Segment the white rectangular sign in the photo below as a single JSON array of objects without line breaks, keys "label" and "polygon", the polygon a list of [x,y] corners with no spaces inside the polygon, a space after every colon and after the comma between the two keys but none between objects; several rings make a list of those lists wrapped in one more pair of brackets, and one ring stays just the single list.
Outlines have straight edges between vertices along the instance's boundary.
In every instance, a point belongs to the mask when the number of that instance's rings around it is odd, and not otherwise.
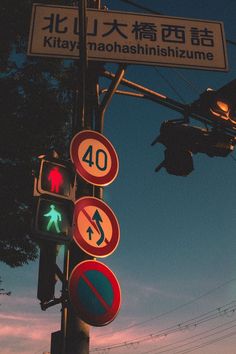
[{"label": "white rectangular sign", "polygon": [[[212,21],[181,18],[164,16],[151,15],[88,9],[87,14],[87,42],[88,58],[95,61],[114,62],[192,68],[211,70],[227,71],[227,59],[223,23]],[[45,56],[61,58],[79,58],[79,35],[78,8],[74,7],[34,4],[33,8],[28,49],[28,55]]]}]

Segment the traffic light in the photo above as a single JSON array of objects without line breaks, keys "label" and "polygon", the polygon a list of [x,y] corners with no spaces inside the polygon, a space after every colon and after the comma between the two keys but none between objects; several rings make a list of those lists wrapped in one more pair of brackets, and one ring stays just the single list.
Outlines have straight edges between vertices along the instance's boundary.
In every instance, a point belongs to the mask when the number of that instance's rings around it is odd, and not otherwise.
[{"label": "traffic light", "polygon": [[53,198],[45,196],[43,198],[42,196],[38,198],[36,206],[35,215],[33,226],[33,229],[36,237],[42,239],[50,241],[54,241],[59,244],[70,241],[72,237],[72,231],[73,205],[70,201],[61,200],[58,198]]},{"label": "traffic light", "polygon": [[167,171],[170,175],[171,174],[179,176],[186,176],[192,172],[194,168],[193,165],[192,153],[181,148],[173,147],[169,148],[164,151],[165,156],[164,160],[155,170],[157,173],[163,166]]},{"label": "traffic light", "polygon": [[72,230],[71,232],[73,213],[73,209],[75,197],[76,179],[73,169],[69,162],[68,162],[57,159],[59,158],[42,156],[38,158],[40,163],[38,171],[35,176],[33,195],[36,197],[33,224],[33,233],[36,238],[54,242],[60,244],[70,241],[72,238]]},{"label": "traffic light", "polygon": [[167,171],[168,173],[179,176],[187,176],[194,170],[192,155],[198,153],[204,153],[211,157],[216,156],[224,157],[234,150],[234,147],[236,143],[236,139],[222,131],[214,130],[209,131],[209,130],[194,126],[191,126],[180,120],[178,121],[167,121],[162,123],[160,131],[160,135],[156,138],[152,144],[153,145],[158,142],[162,144],[166,147],[165,153],[165,157],[162,163],[158,165],[155,171],[158,172],[163,166]]},{"label": "traffic light", "polygon": [[69,162],[63,161],[53,158],[41,158],[38,176],[35,177],[34,196],[38,196],[44,194],[55,196],[65,199],[71,200],[75,200],[75,174]]},{"label": "traffic light", "polygon": [[209,89],[201,94],[199,99],[192,103],[190,109],[192,113],[195,113],[210,120],[214,125],[217,125],[230,128],[236,131],[236,79],[217,90]]},{"label": "traffic light", "polygon": [[37,298],[40,300],[42,304],[48,302],[54,298],[56,279],[56,266],[57,246],[53,243],[48,243],[47,245],[43,244],[41,245],[40,250],[39,266],[38,281]]}]

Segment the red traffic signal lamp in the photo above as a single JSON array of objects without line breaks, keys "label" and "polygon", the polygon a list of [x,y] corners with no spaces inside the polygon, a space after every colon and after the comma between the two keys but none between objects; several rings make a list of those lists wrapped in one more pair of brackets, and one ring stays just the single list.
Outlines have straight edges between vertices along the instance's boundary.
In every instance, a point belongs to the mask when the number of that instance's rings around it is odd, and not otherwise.
[{"label": "red traffic signal lamp", "polygon": [[38,196],[44,194],[55,196],[65,199],[71,200],[75,200],[75,174],[71,165],[69,162],[64,161],[54,158],[48,158],[44,157],[40,159],[40,165],[39,170],[38,177],[35,177],[34,196]]},{"label": "red traffic signal lamp", "polygon": [[33,233],[36,238],[55,242],[58,244],[62,244],[71,241],[72,237],[72,226],[73,208],[74,204],[70,201],[63,200],[58,198],[54,198],[46,196],[40,196],[37,201],[35,211],[35,216],[33,222]]}]

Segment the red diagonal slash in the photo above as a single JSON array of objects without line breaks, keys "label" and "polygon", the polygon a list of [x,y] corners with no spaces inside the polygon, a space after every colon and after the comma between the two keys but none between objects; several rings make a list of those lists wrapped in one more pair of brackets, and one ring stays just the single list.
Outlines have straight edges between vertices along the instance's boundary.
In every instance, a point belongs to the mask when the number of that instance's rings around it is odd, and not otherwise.
[{"label": "red diagonal slash", "polygon": [[[98,228],[96,223],[92,220],[90,216],[85,209],[82,209],[82,211],[84,215],[90,223],[95,229],[98,233],[99,235],[100,233],[100,232]],[[105,237],[104,241],[107,245],[109,243],[109,239],[108,241],[106,237]]]},{"label": "red diagonal slash", "polygon": [[111,310],[110,306],[108,305],[96,288],[92,283],[87,277],[85,274],[81,274],[82,279],[83,279],[92,291],[102,305],[106,310],[108,312],[112,311]]}]

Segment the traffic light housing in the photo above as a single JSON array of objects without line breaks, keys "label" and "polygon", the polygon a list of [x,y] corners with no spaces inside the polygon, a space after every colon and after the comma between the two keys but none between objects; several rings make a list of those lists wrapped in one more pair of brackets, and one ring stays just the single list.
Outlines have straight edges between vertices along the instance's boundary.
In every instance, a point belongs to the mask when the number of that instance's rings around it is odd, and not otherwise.
[{"label": "traffic light housing", "polygon": [[35,217],[33,221],[33,228],[34,234],[36,238],[55,242],[58,244],[62,244],[71,241],[72,237],[73,203],[70,201],[62,200],[58,198],[53,198],[46,196],[42,196],[37,199],[35,210]]},{"label": "traffic light housing", "polygon": [[190,107],[191,112],[199,115],[204,118],[204,117],[214,125],[225,127],[231,129],[235,131],[236,129],[236,79],[217,90],[208,89],[200,95],[199,99],[192,103]]},{"label": "traffic light housing", "polygon": [[35,177],[34,190],[34,196],[38,196],[44,194],[55,196],[65,199],[71,200],[75,201],[75,189],[76,179],[75,174],[71,165],[69,162],[60,160],[55,158],[42,157],[40,160],[40,164],[38,173]]},{"label": "traffic light housing", "polygon": [[39,166],[38,170],[35,174],[34,187],[33,195],[35,196],[35,205],[34,216],[32,224],[32,231],[35,238],[53,242],[60,244],[71,241],[72,237],[72,223],[74,202],[75,198],[76,182],[76,176],[71,164],[69,162],[60,160],[54,157],[41,156],[39,159]]},{"label": "traffic light housing", "polygon": [[42,244],[40,248],[39,268],[38,275],[38,282],[37,297],[41,302],[42,304],[46,303],[54,298],[56,279],[56,266],[57,246],[53,243],[49,243],[47,244]]},{"label": "traffic light housing", "polygon": [[163,166],[167,171],[168,173],[179,176],[187,176],[194,170],[192,155],[198,153],[204,153],[211,157],[216,156],[224,157],[234,150],[236,142],[235,138],[222,131],[214,130],[209,131],[209,130],[194,126],[191,126],[183,121],[179,120],[180,121],[167,121],[162,123],[160,131],[160,135],[156,138],[152,144],[153,145],[158,142],[162,144],[166,147],[165,153],[165,157],[162,163],[158,165],[155,171],[158,172]]},{"label": "traffic light housing", "polygon": [[165,157],[164,160],[155,170],[157,173],[163,166],[167,171],[170,175],[171,174],[179,176],[186,176],[192,172],[194,168],[193,165],[192,153],[191,152],[178,147],[171,147],[167,149],[166,149],[164,153]]}]

